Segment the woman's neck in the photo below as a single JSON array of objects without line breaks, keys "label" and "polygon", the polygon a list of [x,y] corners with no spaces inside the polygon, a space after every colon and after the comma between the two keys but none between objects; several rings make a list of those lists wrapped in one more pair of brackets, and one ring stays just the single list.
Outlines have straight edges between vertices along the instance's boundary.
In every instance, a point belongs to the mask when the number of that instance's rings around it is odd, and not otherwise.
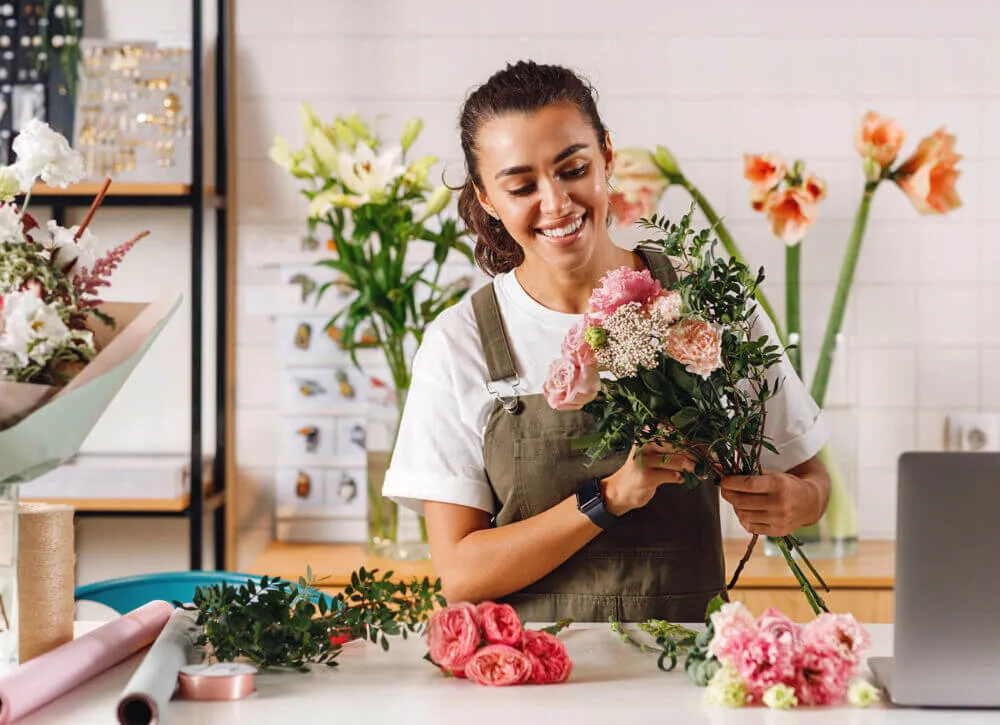
[{"label": "woman's neck", "polygon": [[548,309],[573,314],[581,314],[589,311],[589,299],[592,291],[606,272],[624,265],[634,269],[644,268],[641,259],[631,251],[610,244],[602,248],[602,253],[594,255],[589,264],[577,270],[560,270],[544,264],[532,265],[529,258],[514,270],[515,275],[522,288],[534,300]]}]

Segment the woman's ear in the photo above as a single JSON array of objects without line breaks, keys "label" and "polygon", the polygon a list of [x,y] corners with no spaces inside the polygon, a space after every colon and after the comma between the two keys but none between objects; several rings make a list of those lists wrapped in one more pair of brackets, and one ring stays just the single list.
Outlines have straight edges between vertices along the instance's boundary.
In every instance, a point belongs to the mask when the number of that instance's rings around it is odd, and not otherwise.
[{"label": "woman's ear", "polygon": [[613,172],[614,152],[611,137],[609,132],[605,130],[605,147],[604,156],[606,172],[606,176],[610,178]]},{"label": "woman's ear", "polygon": [[477,186],[473,184],[476,196],[479,203],[487,214],[495,219],[499,217],[498,216],[495,210],[490,203],[484,192]]}]

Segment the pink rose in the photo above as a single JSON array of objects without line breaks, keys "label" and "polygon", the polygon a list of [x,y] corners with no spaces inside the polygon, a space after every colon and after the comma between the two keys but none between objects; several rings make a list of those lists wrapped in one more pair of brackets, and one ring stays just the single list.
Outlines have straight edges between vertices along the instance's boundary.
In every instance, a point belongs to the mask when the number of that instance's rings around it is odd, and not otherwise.
[{"label": "pink rose", "polygon": [[636,271],[622,265],[619,269],[609,271],[601,278],[601,285],[592,291],[588,304],[604,318],[610,317],[621,305],[631,302],[638,302],[644,304],[651,298],[659,294],[662,289],[659,281],[653,278],[648,269]]},{"label": "pink rose", "polygon": [[482,685],[491,686],[506,686],[519,684],[528,681],[532,674],[532,665],[527,655],[512,646],[500,644],[491,644],[483,647],[476,652],[465,666],[464,671],[467,678]]},{"label": "pink rose", "polygon": [[895,119],[883,116],[870,109],[863,117],[855,136],[855,146],[859,154],[864,158],[871,158],[882,167],[888,166],[895,160],[906,136]]},{"label": "pink rose", "polygon": [[674,290],[664,290],[649,303],[649,307],[650,313],[661,318],[666,325],[672,325],[680,318],[682,306],[682,297],[680,293]]},{"label": "pink rose", "polygon": [[716,325],[702,320],[688,319],[674,325],[666,342],[665,350],[668,356],[684,365],[687,371],[707,379],[712,372],[722,366],[721,351],[722,329]]},{"label": "pink rose", "polygon": [[767,153],[769,154],[744,154],[744,176],[753,186],[762,191],[773,189],[785,176],[787,169],[787,163],[777,154]]},{"label": "pink rose", "polygon": [[522,631],[522,624],[514,608],[507,604],[499,604],[492,602],[482,602],[477,608],[483,633],[488,643],[493,644],[517,645],[521,641]]},{"label": "pink rose", "polygon": [[596,367],[597,362],[592,349],[585,339],[585,334],[588,327],[596,323],[589,315],[585,315],[583,320],[573,325],[565,336],[561,345],[561,353],[564,358],[578,362],[583,365]]},{"label": "pink rose", "polygon": [[771,224],[772,234],[790,246],[796,244],[803,239],[816,219],[817,211],[816,200],[810,192],[801,187],[789,187],[768,195],[765,205],[765,211]]},{"label": "pink rose", "polygon": [[583,364],[579,361],[561,357],[553,361],[550,365],[547,378],[543,385],[543,392],[550,407],[557,410],[578,410],[596,397],[600,389],[600,378],[596,367]]},{"label": "pink rose", "polygon": [[955,152],[955,136],[947,134],[943,128],[922,140],[916,152],[899,166],[893,178],[910,199],[918,211],[925,214],[943,214],[962,205],[956,189],[956,181],[961,172],[954,167],[962,157]]},{"label": "pink rose", "polygon": [[455,669],[462,669],[477,650],[482,640],[476,607],[469,603],[461,602],[437,611],[432,615],[428,624],[427,637],[431,659],[442,668]]},{"label": "pink rose", "polygon": [[760,633],[741,642],[741,646],[731,652],[729,658],[736,668],[748,692],[754,700],[760,700],[768,689],[777,684],[795,685],[797,671],[797,651],[793,645],[778,640],[768,634]]},{"label": "pink rose", "polygon": [[538,684],[557,684],[567,680],[572,670],[572,664],[564,645],[557,637],[547,632],[524,630],[522,637],[522,650],[531,662],[532,667],[531,682]]},{"label": "pink rose", "polygon": [[773,638],[778,641],[787,643],[793,646],[797,646],[800,638],[800,626],[793,622],[776,608],[771,606],[757,619],[757,627],[760,632]]}]

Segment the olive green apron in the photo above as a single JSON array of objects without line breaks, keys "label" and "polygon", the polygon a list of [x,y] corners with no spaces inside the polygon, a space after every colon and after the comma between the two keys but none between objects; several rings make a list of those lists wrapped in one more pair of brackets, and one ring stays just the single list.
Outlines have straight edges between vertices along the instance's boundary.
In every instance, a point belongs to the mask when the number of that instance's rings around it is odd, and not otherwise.
[{"label": "olive green apron", "polygon": [[[630,512],[613,529],[603,532],[547,576],[502,600],[514,605],[523,621],[553,621],[568,617],[580,621],[607,621],[611,615],[624,622],[658,618],[679,622],[702,622],[708,601],[725,590],[718,487],[704,484],[691,491],[680,485],[662,485],[647,506]],[[498,504],[494,525],[501,526],[537,515],[575,494],[577,487],[590,477],[607,478],[625,463],[628,452],[616,453],[587,467],[585,452],[570,446],[571,440],[590,431],[593,418],[582,411],[558,411],[550,408],[542,394],[517,395],[518,380],[492,283],[474,293],[472,302],[488,368],[487,388],[496,398],[484,434],[485,470]],[[638,253],[665,287],[677,279],[668,258],[656,252]]]}]

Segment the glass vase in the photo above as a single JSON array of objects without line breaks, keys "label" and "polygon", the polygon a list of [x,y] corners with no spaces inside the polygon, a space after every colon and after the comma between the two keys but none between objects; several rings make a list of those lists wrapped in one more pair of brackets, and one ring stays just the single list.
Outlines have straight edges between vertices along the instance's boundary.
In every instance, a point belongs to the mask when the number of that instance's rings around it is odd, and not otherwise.
[{"label": "glass vase", "polygon": [[17,525],[18,519],[18,484],[0,484],[0,676],[12,671],[19,665],[19,647],[17,565],[18,539]]},{"label": "glass vase", "polygon": [[423,517],[383,496],[382,489],[395,441],[405,397],[405,393],[391,409],[384,407],[369,407],[366,422],[367,481],[368,501],[368,554],[382,558],[401,561],[427,560],[430,554]]}]

